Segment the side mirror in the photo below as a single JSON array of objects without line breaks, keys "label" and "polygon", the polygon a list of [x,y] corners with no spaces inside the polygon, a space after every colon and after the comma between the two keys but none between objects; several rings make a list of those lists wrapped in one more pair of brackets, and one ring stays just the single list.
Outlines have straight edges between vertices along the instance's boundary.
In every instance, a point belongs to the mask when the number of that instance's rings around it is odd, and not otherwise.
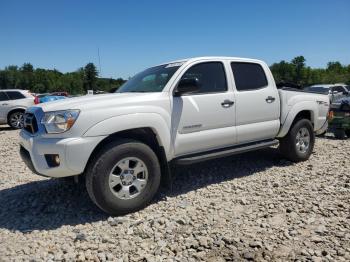
[{"label": "side mirror", "polygon": [[331,91],[331,95],[332,93],[333,95],[338,94],[338,91]]},{"label": "side mirror", "polygon": [[187,78],[189,79],[184,78],[186,79],[181,79],[177,87],[174,92],[174,95],[177,96],[182,96],[180,95],[194,93],[198,91],[199,91],[199,80],[196,78]]}]

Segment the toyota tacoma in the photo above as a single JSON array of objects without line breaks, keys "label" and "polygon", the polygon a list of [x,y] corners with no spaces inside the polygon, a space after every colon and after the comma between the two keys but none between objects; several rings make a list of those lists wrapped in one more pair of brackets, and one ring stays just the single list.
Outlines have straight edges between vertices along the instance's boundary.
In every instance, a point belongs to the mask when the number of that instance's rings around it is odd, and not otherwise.
[{"label": "toyota tacoma", "polygon": [[201,57],[167,63],[152,67],[136,75],[119,88],[116,93],[96,96],[88,96],[52,102],[32,107],[26,110],[24,128],[20,133],[20,152],[24,161],[35,173],[49,177],[85,176],[86,188],[93,202],[104,211],[113,215],[119,215],[135,211],[144,207],[152,200],[158,189],[162,178],[169,177],[173,165],[180,164],[184,165],[272,146],[279,144],[280,151],[288,159],[295,162],[307,160],[312,152],[316,134],[323,133],[327,127],[327,115],[329,107],[328,95],[314,94],[290,88],[277,89],[272,73],[264,62],[252,59],[228,57]]}]

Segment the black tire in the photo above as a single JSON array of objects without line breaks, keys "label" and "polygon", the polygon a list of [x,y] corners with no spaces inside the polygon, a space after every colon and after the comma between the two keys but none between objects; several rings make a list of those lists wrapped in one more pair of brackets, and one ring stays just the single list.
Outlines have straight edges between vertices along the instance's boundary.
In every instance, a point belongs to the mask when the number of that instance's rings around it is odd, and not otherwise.
[{"label": "black tire", "polygon": [[[23,128],[24,124],[24,111],[22,110],[16,110],[12,112],[8,115],[8,125],[12,128],[16,129],[20,129]],[[15,120],[18,119],[18,121]]]},{"label": "black tire", "polygon": [[350,129],[346,130],[345,129],[345,133],[348,139],[349,137],[350,139]]},{"label": "black tire", "polygon": [[336,139],[345,139],[346,134],[344,129],[335,129],[334,131],[334,135]]},{"label": "black tire", "polygon": [[[292,125],[287,135],[280,140],[280,144],[279,148],[282,155],[291,161],[296,162],[304,161],[308,160],[313,150],[315,139],[315,135],[313,131],[313,127],[311,123],[308,119],[297,119]],[[301,152],[301,151],[297,149],[297,137],[298,133],[302,128],[306,128],[309,133],[309,144],[305,152]]]},{"label": "black tire", "polygon": [[[137,211],[147,206],[157,192],[160,184],[161,176],[161,171],[159,162],[157,157],[153,150],[148,146],[138,141],[127,139],[121,139],[108,144],[100,151],[96,155],[92,160],[87,169],[86,176],[86,187],[89,195],[95,204],[103,210],[103,211],[112,215],[121,215]],[[126,158],[130,158],[131,157],[136,157],[144,163],[148,171],[148,178],[147,183],[139,194],[133,198],[129,199],[122,199],[117,197],[112,191],[109,184],[109,176],[116,164]]]}]

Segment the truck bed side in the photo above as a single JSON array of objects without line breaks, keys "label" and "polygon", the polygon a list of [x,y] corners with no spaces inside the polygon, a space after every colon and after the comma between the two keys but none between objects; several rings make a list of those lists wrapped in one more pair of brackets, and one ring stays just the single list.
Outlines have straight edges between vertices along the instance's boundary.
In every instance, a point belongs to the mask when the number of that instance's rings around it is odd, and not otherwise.
[{"label": "truck bed side", "polygon": [[279,93],[281,106],[281,117],[280,115],[281,127],[277,137],[282,137],[286,135],[295,118],[302,112],[305,114],[309,114],[315,132],[321,129],[325,124],[327,120],[327,116],[330,104],[328,95],[325,95],[312,93],[291,89],[279,89]]}]

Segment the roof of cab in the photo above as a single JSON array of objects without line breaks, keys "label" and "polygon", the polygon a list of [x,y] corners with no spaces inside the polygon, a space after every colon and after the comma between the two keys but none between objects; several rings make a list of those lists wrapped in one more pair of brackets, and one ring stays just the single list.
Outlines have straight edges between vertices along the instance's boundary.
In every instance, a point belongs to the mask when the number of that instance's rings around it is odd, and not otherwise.
[{"label": "roof of cab", "polygon": [[204,56],[202,57],[195,57],[184,59],[176,60],[165,63],[159,64],[160,65],[172,64],[176,63],[180,63],[193,62],[203,60],[229,60],[245,62],[250,62],[261,63],[265,63],[261,60],[248,58],[237,57],[219,56]]}]

